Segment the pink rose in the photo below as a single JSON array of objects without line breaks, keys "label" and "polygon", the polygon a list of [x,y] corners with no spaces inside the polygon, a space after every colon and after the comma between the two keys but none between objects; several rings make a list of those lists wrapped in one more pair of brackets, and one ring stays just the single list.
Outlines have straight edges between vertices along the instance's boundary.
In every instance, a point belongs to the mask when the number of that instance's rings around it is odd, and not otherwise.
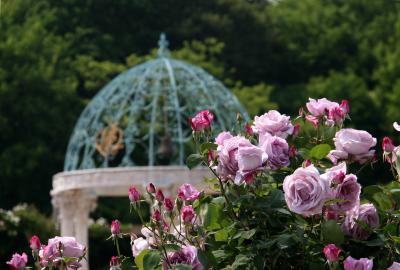
[{"label": "pink rose", "polygon": [[271,110],[261,116],[255,116],[253,130],[259,134],[263,134],[267,133],[271,135],[280,137],[285,138],[289,135],[293,133],[293,126],[290,120],[290,117],[280,113],[275,110]]},{"label": "pink rose", "polygon": [[192,206],[191,205],[187,205],[182,208],[181,217],[184,223],[193,223],[195,219],[196,215],[194,210]]},{"label": "pink rose", "polygon": [[[354,208],[346,213],[346,218],[342,225],[342,229],[347,235],[351,235],[354,239],[365,240],[370,236],[370,230],[365,229],[363,225],[367,225],[369,229],[373,229],[379,227],[379,217],[376,209],[373,204],[363,204]],[[361,225],[356,221],[362,221],[365,224]]]},{"label": "pink rose", "polygon": [[261,147],[267,154],[268,155],[268,159],[267,161],[268,165],[272,170],[276,170],[289,165],[290,164],[289,157],[289,148],[288,144],[285,139],[275,136],[269,136],[265,141]]},{"label": "pink rose", "polygon": [[161,222],[162,220],[161,214],[159,210],[155,210],[152,215],[152,219],[156,222]]},{"label": "pink rose", "polygon": [[223,142],[227,139],[231,139],[233,137],[230,132],[224,132],[226,131],[219,133],[215,140],[215,143],[218,145],[223,145]]},{"label": "pink rose", "polygon": [[200,197],[200,192],[190,184],[184,183],[186,184],[181,185],[179,189],[178,190],[178,194],[177,196],[181,199],[185,201],[194,201]]},{"label": "pink rose", "polygon": [[164,195],[161,189],[158,189],[155,196],[157,201],[162,202],[164,201]]},{"label": "pink rose", "polygon": [[117,220],[113,220],[111,224],[110,229],[112,235],[116,235],[120,234],[120,222]]},{"label": "pink rose", "polygon": [[119,268],[115,268],[120,266],[119,258],[116,256],[112,256],[110,260],[109,264],[111,268],[110,270],[117,269]]},{"label": "pink rose", "polygon": [[334,142],[336,150],[331,151],[328,156],[334,163],[340,160],[351,158],[356,161],[360,163],[364,163],[368,160],[372,159],[376,150],[369,150],[376,145],[376,138],[372,137],[369,133],[365,131],[348,128],[339,130],[335,135]]},{"label": "pink rose", "polygon": [[132,250],[132,254],[135,258],[137,256],[144,250],[150,249],[150,245],[148,241],[141,237],[140,237],[132,241],[131,239]]},{"label": "pink rose", "polygon": [[333,189],[333,198],[341,201],[330,205],[331,210],[332,209],[340,212],[344,212],[352,209],[359,204],[359,199],[361,191],[361,185],[357,181],[357,177],[352,174],[346,175],[343,179],[340,172],[332,181],[338,181],[337,185]]},{"label": "pink rose", "polygon": [[203,110],[196,114],[197,115],[193,118],[189,118],[189,121],[191,125],[193,131],[202,131],[205,129],[210,128],[212,123],[214,119],[214,115],[208,110]]},{"label": "pink rose", "polygon": [[30,241],[30,248],[34,251],[38,251],[40,249],[41,245],[39,237],[35,235],[33,235],[30,240],[29,243]]},{"label": "pink rose", "polygon": [[165,208],[168,212],[172,212],[174,207],[174,204],[170,198],[165,198],[163,203]]},{"label": "pink rose", "polygon": [[328,245],[324,247],[323,252],[328,262],[334,262],[338,261],[340,252],[341,252],[341,249],[336,246],[337,245],[332,244],[328,244]]},{"label": "pink rose", "polygon": [[346,115],[342,108],[338,106],[339,107],[334,107],[329,110],[328,114],[328,118],[326,123],[331,126],[335,124],[342,124],[344,120]]},{"label": "pink rose", "polygon": [[238,166],[238,148],[252,145],[249,140],[244,137],[240,136],[236,136],[231,138],[224,140],[222,144],[218,146],[217,150],[218,158],[218,164],[217,171],[220,177],[225,180],[230,179],[234,179],[239,169]]},{"label": "pink rose", "polygon": [[140,195],[136,188],[133,186],[132,185],[129,189],[128,195],[131,202],[138,202],[140,199]]},{"label": "pink rose", "polygon": [[312,115],[316,117],[324,115],[329,112],[330,109],[335,107],[339,107],[339,104],[335,102],[330,101],[325,98],[314,100],[316,99],[309,98],[309,102],[305,104],[308,110]]},{"label": "pink rose", "polygon": [[350,106],[348,101],[346,100],[342,100],[340,106],[340,107],[343,111],[345,114],[349,114],[350,110]]},{"label": "pink rose", "polygon": [[5,263],[10,266],[12,270],[20,270],[24,269],[28,260],[28,258],[26,254],[24,253],[20,254],[17,253],[13,254],[11,260]]},{"label": "pink rose", "polygon": [[295,170],[293,174],[286,177],[283,183],[283,190],[285,195],[285,199],[289,209],[294,212],[306,216],[308,216],[322,213],[322,209],[329,193],[328,189],[329,189],[327,182],[322,179],[317,169],[312,165],[305,168],[301,167]]},{"label": "pink rose", "polygon": [[71,259],[68,263],[69,266],[80,266],[79,262],[86,252],[86,248],[82,245],[76,241],[75,237],[62,237],[56,236],[56,237],[48,240],[47,246],[44,246],[42,250],[39,254],[41,261],[42,266],[52,265],[56,265],[58,262],[58,258],[62,255]]},{"label": "pink rose", "polygon": [[400,270],[400,263],[396,262],[392,262],[394,263],[386,270]]},{"label": "pink rose", "polygon": [[[172,252],[168,253],[168,261],[171,266],[182,264],[190,265],[192,270],[203,270],[203,267],[197,256],[197,250],[194,246],[186,245],[188,246],[183,246],[181,250],[180,251]],[[163,270],[167,270],[170,269],[168,263],[164,261],[163,266]]]},{"label": "pink rose", "polygon": [[248,177],[252,178],[252,175],[256,172],[262,170],[263,164],[267,159],[267,154],[260,148],[252,145],[248,146],[239,147],[237,153],[237,158],[238,170],[234,180],[235,184],[239,185],[243,183],[244,180],[249,179]]},{"label": "pink rose", "polygon": [[362,258],[358,260],[355,259],[350,256],[348,256],[343,263],[344,265],[344,270],[372,270],[373,266],[373,260],[371,260],[367,258]]}]

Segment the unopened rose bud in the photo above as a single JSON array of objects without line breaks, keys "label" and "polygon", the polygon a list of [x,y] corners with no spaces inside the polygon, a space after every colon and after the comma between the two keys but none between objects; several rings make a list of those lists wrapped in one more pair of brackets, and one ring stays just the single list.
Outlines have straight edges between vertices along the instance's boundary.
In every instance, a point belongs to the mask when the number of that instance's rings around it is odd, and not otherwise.
[{"label": "unopened rose bud", "polygon": [[303,164],[302,164],[304,168],[310,166],[312,164],[310,160],[304,160]]},{"label": "unopened rose bud", "polygon": [[296,156],[297,154],[297,150],[295,145],[291,145],[293,146],[290,146],[288,153],[289,157],[293,157],[292,158]]},{"label": "unopened rose bud", "polygon": [[120,262],[118,257],[116,256],[112,256],[110,260],[110,267],[116,267],[120,266]]},{"label": "unopened rose bud", "polygon": [[350,106],[347,100],[342,100],[340,106],[342,109],[344,113],[344,114],[348,114],[350,111]]},{"label": "unopened rose bud", "polygon": [[174,207],[174,205],[171,199],[169,198],[165,198],[164,201],[164,205],[165,209],[169,212],[172,212]]},{"label": "unopened rose bud", "polygon": [[186,206],[185,206],[182,208],[181,217],[184,223],[192,223],[194,220],[196,215],[194,210],[192,206],[190,205]]},{"label": "unopened rose bud", "polygon": [[248,135],[252,136],[254,133],[252,126],[248,123],[244,126],[244,128],[245,130]]},{"label": "unopened rose bud", "polygon": [[128,196],[129,196],[129,200],[132,202],[138,202],[140,199],[140,195],[136,188],[133,186],[132,185],[129,189]]},{"label": "unopened rose bud", "polygon": [[163,202],[164,201],[164,197],[163,192],[159,189],[158,188],[156,195],[156,200],[160,202]]},{"label": "unopened rose bud", "polygon": [[332,244],[328,244],[328,245],[324,247],[323,251],[326,258],[328,262],[334,262],[338,261],[340,252],[341,252],[341,249],[336,246],[337,245]]},{"label": "unopened rose bud", "polygon": [[146,188],[147,192],[151,194],[155,193],[156,191],[156,189],[153,183],[149,183]]},{"label": "unopened rose bud", "polygon": [[110,227],[111,233],[112,235],[116,235],[120,234],[120,222],[117,220],[113,220],[111,224],[111,229]]},{"label": "unopened rose bud", "polygon": [[197,132],[202,131],[205,129],[210,128],[212,123],[214,119],[214,114],[213,114],[208,110],[204,110],[200,112],[196,114],[197,115],[193,118],[189,118],[189,122],[193,131]]},{"label": "unopened rose bud", "polygon": [[30,241],[30,248],[34,251],[38,251],[40,249],[41,245],[39,237],[35,235],[33,235],[30,240],[29,243]]},{"label": "unopened rose bud", "polygon": [[390,137],[387,137],[387,136],[383,138],[382,143],[382,147],[383,151],[388,153],[393,151],[395,147],[394,148],[393,142]]},{"label": "unopened rose bud", "polygon": [[160,211],[159,210],[155,210],[152,215],[152,219],[157,222],[160,222],[162,220]]},{"label": "unopened rose bud", "polygon": [[293,137],[297,137],[300,132],[300,126],[297,122],[294,126],[292,135]]},{"label": "unopened rose bud", "polygon": [[346,176],[344,172],[341,171],[335,175],[332,180],[333,180],[333,182],[337,184],[341,184]]}]

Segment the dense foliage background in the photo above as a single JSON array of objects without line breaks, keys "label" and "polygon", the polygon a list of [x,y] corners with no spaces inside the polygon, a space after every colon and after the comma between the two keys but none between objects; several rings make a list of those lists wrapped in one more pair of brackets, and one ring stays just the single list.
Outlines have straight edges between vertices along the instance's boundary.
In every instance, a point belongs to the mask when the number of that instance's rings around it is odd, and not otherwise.
[{"label": "dense foliage background", "polygon": [[[175,57],[201,66],[221,80],[234,91],[252,115],[276,108],[283,113],[296,114],[296,110],[309,97],[326,97],[333,100],[348,99],[351,105],[352,125],[369,131],[380,140],[383,134],[392,134],[391,122],[400,120],[399,100],[400,96],[400,43],[400,2],[393,0],[280,0],[272,4],[267,1],[223,0],[146,0],[57,0],[1,0],[0,22],[0,208],[10,209],[19,202],[33,204],[41,211],[51,214],[50,193],[52,175],[62,170],[66,146],[74,124],[85,105],[103,85],[121,71],[153,56],[160,31],[166,33]],[[373,175],[360,176],[360,182],[379,182],[387,180],[381,164],[377,164]]]}]

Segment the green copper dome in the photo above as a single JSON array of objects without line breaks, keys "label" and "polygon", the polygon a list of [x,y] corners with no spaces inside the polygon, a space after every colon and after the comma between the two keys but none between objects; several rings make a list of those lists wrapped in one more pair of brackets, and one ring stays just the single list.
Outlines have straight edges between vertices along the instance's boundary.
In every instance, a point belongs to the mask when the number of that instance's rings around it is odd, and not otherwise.
[{"label": "green copper dome", "polygon": [[183,165],[186,157],[191,151],[192,132],[187,119],[202,109],[208,109],[214,113],[216,117],[214,125],[215,129],[229,130],[236,125],[236,113],[240,113],[247,119],[248,115],[236,98],[224,85],[202,69],[182,61],[171,59],[167,47],[168,43],[162,33],[159,44],[158,58],[133,67],[117,76],[102,89],[98,93],[86,107],[77,122],[68,145],[64,167],[65,171],[105,167],[122,167],[140,165]]}]

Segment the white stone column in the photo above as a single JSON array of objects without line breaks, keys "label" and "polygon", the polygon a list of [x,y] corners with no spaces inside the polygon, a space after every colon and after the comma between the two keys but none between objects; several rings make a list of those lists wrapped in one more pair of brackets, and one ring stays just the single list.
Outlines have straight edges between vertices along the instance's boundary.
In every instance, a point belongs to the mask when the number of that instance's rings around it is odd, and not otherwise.
[{"label": "white stone column", "polygon": [[61,236],[74,236],[74,219],[76,208],[76,192],[68,191],[70,192],[65,192],[57,194],[53,199],[53,204],[57,210],[58,214],[58,219],[60,223],[60,232]]}]

